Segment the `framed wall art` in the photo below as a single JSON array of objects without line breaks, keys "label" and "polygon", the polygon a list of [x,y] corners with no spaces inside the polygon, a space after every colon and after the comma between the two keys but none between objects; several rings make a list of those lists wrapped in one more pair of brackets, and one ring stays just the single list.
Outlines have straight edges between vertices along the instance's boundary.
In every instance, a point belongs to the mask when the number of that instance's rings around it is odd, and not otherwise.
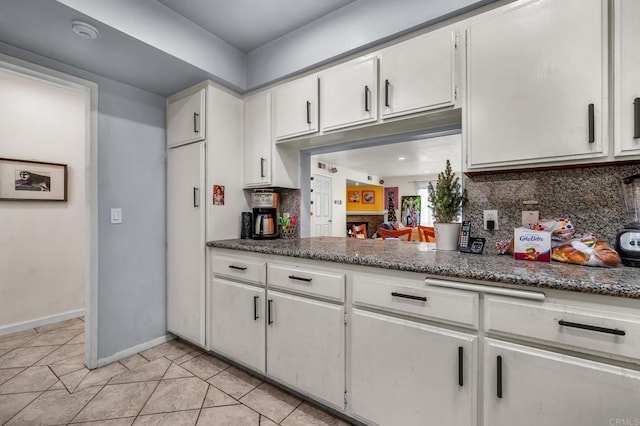
[{"label": "framed wall art", "polygon": [[402,206],[401,207],[401,220],[404,226],[411,227],[416,227],[420,224],[421,204],[421,196],[417,195],[413,195],[411,196],[402,196],[401,199]]},{"label": "framed wall art", "polygon": [[5,201],[67,201],[67,178],[68,172],[66,164],[0,158],[0,200]]},{"label": "framed wall art", "polygon": [[373,191],[362,191],[362,203],[365,204],[373,204],[375,201],[375,192]]},{"label": "framed wall art", "polygon": [[351,203],[359,203],[360,201],[360,191],[348,191],[348,201]]}]

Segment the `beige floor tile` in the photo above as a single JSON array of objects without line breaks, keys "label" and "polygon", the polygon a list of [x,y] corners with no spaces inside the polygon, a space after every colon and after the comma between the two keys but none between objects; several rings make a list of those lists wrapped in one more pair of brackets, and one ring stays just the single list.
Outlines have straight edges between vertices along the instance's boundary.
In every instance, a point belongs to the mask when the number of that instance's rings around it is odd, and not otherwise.
[{"label": "beige floor tile", "polygon": [[210,407],[232,405],[239,404],[239,401],[238,401],[220,390],[214,386],[209,386],[209,389],[205,398],[203,405],[204,408]]},{"label": "beige floor tile", "polygon": [[82,369],[74,371],[65,375],[59,376],[60,379],[63,383],[67,390],[72,394],[85,377],[89,374],[89,370],[84,367]]},{"label": "beige floor tile", "polygon": [[33,392],[29,393],[25,393],[5,395],[0,395],[0,424],[4,425],[6,421],[10,419],[40,395],[40,392]]},{"label": "beige floor tile", "polygon": [[[80,383],[76,389],[79,390],[87,387],[105,384],[112,378],[125,372],[129,371],[124,366],[117,362],[115,362],[90,371]],[[125,415],[120,417],[126,417]]]},{"label": "beige floor tile", "polygon": [[40,346],[42,347],[24,348],[17,348],[0,357],[0,369],[19,367],[29,367],[56,350],[59,346]]},{"label": "beige floor tile", "polygon": [[141,415],[177,411],[191,410],[201,408],[204,399],[209,385],[197,377],[186,378],[162,380],[140,413]]},{"label": "beige floor tile", "polygon": [[190,344],[180,340],[175,340],[169,341],[170,347],[167,352],[164,356],[171,360],[175,360],[188,354],[195,351],[197,348]]},{"label": "beige floor tile", "polygon": [[6,426],[41,425],[52,425],[65,424],[71,421],[80,410],[96,395],[100,388],[94,387],[70,395],[66,390],[58,390],[45,392],[9,421]]},{"label": "beige floor tile", "polygon": [[70,344],[80,344],[80,343],[84,344],[85,342],[85,336],[84,331],[67,343]]},{"label": "beige floor tile", "polygon": [[25,344],[24,347],[43,346],[58,345],[62,345],[68,342],[83,332],[81,330],[67,329],[62,329],[60,330],[55,330],[44,333],[34,338]]},{"label": "beige floor tile", "polygon": [[55,330],[66,329],[79,329],[84,330],[85,326],[84,321],[79,318],[72,319],[59,322],[36,328],[37,333],[45,333],[49,331]]},{"label": "beige floor tile", "polygon": [[200,350],[195,350],[174,360],[173,361],[174,363],[179,364],[183,364],[183,363],[188,361],[203,354],[204,352]]},{"label": "beige floor tile", "polygon": [[162,379],[163,376],[172,362],[165,358],[160,358],[156,360],[139,366],[131,370],[129,370],[112,378],[109,383],[114,384],[128,383],[145,381],[158,380]]},{"label": "beige floor tile", "polygon": [[243,398],[239,401],[275,422],[279,423],[291,413],[301,402],[301,400],[267,383],[264,383],[243,397]]},{"label": "beige floor tile", "polygon": [[23,368],[18,367],[20,368],[0,369],[0,385],[1,385],[19,373],[25,369]]},{"label": "beige floor tile", "polygon": [[239,399],[258,386],[263,382],[262,380],[252,376],[243,371],[233,367],[231,367],[211,378],[208,382],[232,397],[236,399]]},{"label": "beige floor tile", "polygon": [[214,357],[207,354],[202,355],[184,363],[181,366],[204,380],[206,380],[219,373],[229,367],[230,365]]},{"label": "beige floor tile", "polygon": [[248,426],[260,426],[259,414],[244,405],[235,405],[231,406],[227,406],[208,408],[202,409],[197,424],[205,426],[213,425],[218,426],[233,426],[237,425]]},{"label": "beige floor tile", "polygon": [[149,362],[148,360],[138,354],[134,354],[134,355],[129,356],[118,361],[122,364],[128,369],[132,369]]},{"label": "beige floor tile", "polygon": [[262,415],[260,415],[260,426],[276,426],[278,425],[266,417]]},{"label": "beige floor tile", "polygon": [[80,370],[86,369],[84,364],[53,364],[49,366],[55,374],[59,377],[63,376],[70,373]]},{"label": "beige floor tile", "polygon": [[0,386],[0,394],[42,391],[46,390],[59,380],[51,371],[47,366],[35,366],[26,369],[9,380]]},{"label": "beige floor tile", "polygon": [[[84,360],[84,344],[68,344],[61,346],[56,350],[40,360],[35,365],[47,365],[51,364],[60,363],[64,361],[68,364],[70,358],[81,355]],[[84,361],[80,362],[72,362],[75,363],[83,363]]]},{"label": "beige floor tile", "polygon": [[58,380],[55,384],[48,388],[48,391],[57,390],[63,390],[68,393],[68,392],[64,384],[61,380]]},{"label": "beige floor tile", "polygon": [[[83,364],[84,366],[85,361],[85,357],[84,350],[83,352],[73,356],[53,363],[54,366],[55,365],[64,365],[79,364]],[[77,346],[75,345],[66,345],[62,347],[64,348],[66,346]],[[52,365],[53,364],[48,364],[48,365]]]},{"label": "beige floor tile", "polygon": [[304,402],[283,421],[280,424],[284,426],[349,426],[350,424],[306,402]]},{"label": "beige floor tile", "polygon": [[156,387],[157,382],[146,382],[142,383],[135,383],[116,385],[106,385],[96,396],[77,416],[74,421],[79,422],[97,420],[103,420],[127,417],[136,416]]},{"label": "beige floor tile", "polygon": [[128,417],[130,418],[125,418],[105,420],[88,422],[75,423],[71,423],[72,425],[77,426],[131,426],[136,417]]},{"label": "beige floor tile", "polygon": [[193,377],[193,374],[178,365],[174,363],[173,362],[165,374],[163,378],[166,379],[180,378],[189,377]]},{"label": "beige floor tile", "polygon": [[30,329],[24,331],[0,336],[0,349],[13,349],[22,345],[39,335],[34,329]]},{"label": "beige floor tile", "polygon": [[198,418],[199,410],[193,410],[189,411],[181,411],[177,412],[140,416],[135,420],[134,425],[137,426],[194,426]]},{"label": "beige floor tile", "polygon": [[152,361],[159,358],[164,356],[172,346],[168,343],[164,343],[159,345],[139,353],[139,355],[143,356],[146,360]]}]

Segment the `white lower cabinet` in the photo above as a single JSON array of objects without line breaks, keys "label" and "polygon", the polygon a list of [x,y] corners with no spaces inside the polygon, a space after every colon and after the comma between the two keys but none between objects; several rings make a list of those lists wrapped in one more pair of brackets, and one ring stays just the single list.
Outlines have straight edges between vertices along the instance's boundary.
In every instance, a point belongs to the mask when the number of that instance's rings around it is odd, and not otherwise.
[{"label": "white lower cabinet", "polygon": [[528,426],[607,425],[631,425],[640,420],[640,372],[633,370],[535,348],[490,339],[486,339],[484,349],[484,425],[491,426]]},{"label": "white lower cabinet", "polygon": [[267,301],[267,375],[276,380],[295,389],[311,395],[320,401],[338,409],[344,409],[345,375],[345,341],[344,306],[287,294],[269,290]]},{"label": "white lower cabinet", "polygon": [[477,336],[470,335],[416,322],[355,309],[352,316],[351,357],[351,407],[355,416],[368,424],[385,425],[476,425],[477,374]]},{"label": "white lower cabinet", "polygon": [[261,373],[265,373],[265,288],[233,282],[219,277],[214,277],[212,281],[212,294],[210,307],[211,317],[210,343],[211,349],[231,358]]}]

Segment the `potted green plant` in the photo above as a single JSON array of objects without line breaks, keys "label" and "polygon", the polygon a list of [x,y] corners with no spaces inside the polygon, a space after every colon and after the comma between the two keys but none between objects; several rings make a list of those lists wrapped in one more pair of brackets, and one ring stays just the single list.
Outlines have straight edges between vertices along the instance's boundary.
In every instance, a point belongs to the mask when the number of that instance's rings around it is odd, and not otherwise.
[{"label": "potted green plant", "polygon": [[445,170],[439,174],[434,188],[433,182],[428,184],[429,202],[429,207],[432,209],[435,221],[434,225],[436,237],[436,248],[443,250],[457,250],[460,228],[460,223],[452,223],[460,215],[462,206],[466,203],[467,199],[466,189],[462,191],[460,180],[452,171],[450,162],[447,158]]}]

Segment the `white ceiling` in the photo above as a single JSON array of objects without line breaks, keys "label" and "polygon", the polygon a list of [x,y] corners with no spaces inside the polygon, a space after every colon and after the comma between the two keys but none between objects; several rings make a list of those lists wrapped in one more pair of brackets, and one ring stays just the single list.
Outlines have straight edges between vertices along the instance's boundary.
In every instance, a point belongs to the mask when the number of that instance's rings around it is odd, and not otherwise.
[{"label": "white ceiling", "polygon": [[314,21],[357,0],[225,0],[156,0],[202,28],[243,52],[247,53],[280,37]]},{"label": "white ceiling", "polygon": [[451,135],[356,149],[322,154],[318,154],[314,159],[336,166],[340,166],[371,175],[376,175],[384,178],[404,176],[435,175],[443,170],[447,159],[451,161],[454,171],[461,170],[462,155],[461,150],[461,134]]}]

